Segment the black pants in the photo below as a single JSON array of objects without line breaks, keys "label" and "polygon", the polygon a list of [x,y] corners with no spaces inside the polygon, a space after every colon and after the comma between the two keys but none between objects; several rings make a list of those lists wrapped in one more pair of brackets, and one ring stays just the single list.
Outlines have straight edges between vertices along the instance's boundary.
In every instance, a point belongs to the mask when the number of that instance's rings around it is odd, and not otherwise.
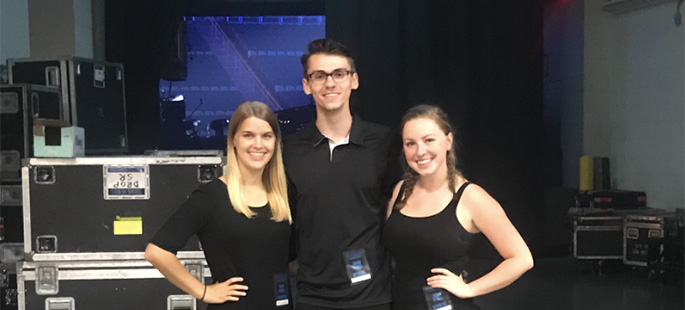
[{"label": "black pants", "polygon": [[391,308],[390,304],[379,305],[375,306],[356,308],[333,308],[317,306],[299,303],[297,303],[295,309],[298,310],[344,310],[342,309],[349,310],[390,310]]}]

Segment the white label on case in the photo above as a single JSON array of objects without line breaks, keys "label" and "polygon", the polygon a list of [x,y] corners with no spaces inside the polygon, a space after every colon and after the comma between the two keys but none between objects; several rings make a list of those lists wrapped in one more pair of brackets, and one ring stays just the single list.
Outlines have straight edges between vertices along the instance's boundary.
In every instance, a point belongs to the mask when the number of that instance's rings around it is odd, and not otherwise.
[{"label": "white label on case", "polygon": [[132,166],[121,166],[105,165],[103,168],[103,178],[104,182],[103,187],[104,198],[108,200],[125,199],[130,200],[145,199],[149,199],[150,195],[149,178],[149,169],[148,165]]}]

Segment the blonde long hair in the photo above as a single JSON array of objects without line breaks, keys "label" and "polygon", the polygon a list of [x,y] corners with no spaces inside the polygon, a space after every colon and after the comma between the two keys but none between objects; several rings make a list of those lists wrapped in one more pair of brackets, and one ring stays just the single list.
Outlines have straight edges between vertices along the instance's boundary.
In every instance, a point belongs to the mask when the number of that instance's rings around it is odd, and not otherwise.
[{"label": "blonde long hair", "polygon": [[226,179],[230,202],[235,210],[249,218],[255,215],[248,205],[242,193],[242,179],[234,143],[235,134],[244,120],[250,117],[254,117],[266,121],[271,127],[276,138],[274,151],[272,157],[266,165],[262,175],[262,183],[267,193],[267,199],[269,203],[274,221],[285,221],[292,222],[288,200],[286,180],[282,156],[282,137],[276,116],[266,104],[256,101],[245,101],[235,110],[229,122],[227,137],[227,158]]}]

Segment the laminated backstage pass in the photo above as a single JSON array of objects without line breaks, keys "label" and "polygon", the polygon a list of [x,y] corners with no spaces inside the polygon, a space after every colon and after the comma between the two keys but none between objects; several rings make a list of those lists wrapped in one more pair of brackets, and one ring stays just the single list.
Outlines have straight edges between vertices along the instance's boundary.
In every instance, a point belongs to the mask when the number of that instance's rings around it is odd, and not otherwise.
[{"label": "laminated backstage pass", "polygon": [[277,307],[289,305],[289,277],[287,273],[278,273],[273,275],[274,283],[274,295]]},{"label": "laminated backstage pass", "polygon": [[357,250],[353,250],[344,252],[343,254],[346,265],[346,269],[351,282],[353,284],[372,279],[371,278],[371,273],[369,265],[366,254],[364,249]]},{"label": "laminated backstage pass", "polygon": [[448,292],[442,289],[435,288],[428,286],[424,286],[423,289],[424,296],[426,301],[428,310],[450,310],[454,309]]}]

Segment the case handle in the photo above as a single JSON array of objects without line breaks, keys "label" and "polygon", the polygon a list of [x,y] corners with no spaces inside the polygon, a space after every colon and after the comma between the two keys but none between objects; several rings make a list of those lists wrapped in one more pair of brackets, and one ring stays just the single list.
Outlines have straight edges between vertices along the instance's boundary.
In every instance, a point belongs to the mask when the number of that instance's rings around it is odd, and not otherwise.
[{"label": "case handle", "polygon": [[626,231],[626,235],[627,239],[638,239],[639,237],[639,230],[636,228],[627,228]]},{"label": "case handle", "polygon": [[59,72],[59,67],[53,66],[47,66],[45,69],[46,86],[53,87],[59,87],[60,85]]},{"label": "case handle", "polygon": [[33,118],[39,118],[40,116],[40,99],[37,93],[33,92],[35,93],[31,93],[31,104],[32,114]]},{"label": "case handle", "polygon": [[662,230],[654,229],[650,229],[648,232],[648,238],[662,238]]},{"label": "case handle", "polygon": [[75,301],[73,297],[50,297],[45,300],[45,310],[75,310]]},{"label": "case handle", "polygon": [[[35,290],[37,295],[55,295],[59,293],[59,281],[58,268],[55,266],[46,265],[48,266],[38,266],[36,269],[36,273]],[[69,309],[67,308],[48,308],[46,299],[46,309]]]},{"label": "case handle", "polygon": [[195,299],[190,295],[169,295],[167,299],[167,310],[196,310],[196,303]]}]

